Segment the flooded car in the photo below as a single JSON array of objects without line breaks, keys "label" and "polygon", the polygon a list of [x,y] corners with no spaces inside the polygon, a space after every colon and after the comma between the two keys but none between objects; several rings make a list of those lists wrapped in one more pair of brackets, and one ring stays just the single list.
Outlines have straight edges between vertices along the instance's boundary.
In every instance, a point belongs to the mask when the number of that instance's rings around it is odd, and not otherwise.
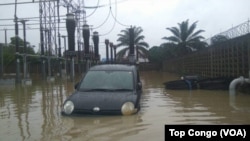
[{"label": "flooded car", "polygon": [[75,85],[75,90],[64,102],[62,109],[62,115],[87,114],[108,114],[129,115],[137,113],[140,109],[140,101],[142,89],[142,85],[140,79],[139,73],[135,65],[113,64],[105,64],[101,65],[98,65],[91,67],[80,82]]}]

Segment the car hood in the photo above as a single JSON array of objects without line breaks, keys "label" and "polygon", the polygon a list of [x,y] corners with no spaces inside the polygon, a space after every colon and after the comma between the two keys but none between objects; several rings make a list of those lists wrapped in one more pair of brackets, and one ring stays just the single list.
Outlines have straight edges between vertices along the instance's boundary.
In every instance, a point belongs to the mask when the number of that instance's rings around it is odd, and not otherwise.
[{"label": "car hood", "polygon": [[129,101],[135,103],[137,98],[137,96],[133,91],[129,92],[83,92],[77,91],[79,92],[75,92],[72,96],[71,94],[70,100],[74,103],[76,109],[91,109],[95,107],[98,107],[102,109],[107,109],[111,110],[120,109],[121,107],[124,103]]}]

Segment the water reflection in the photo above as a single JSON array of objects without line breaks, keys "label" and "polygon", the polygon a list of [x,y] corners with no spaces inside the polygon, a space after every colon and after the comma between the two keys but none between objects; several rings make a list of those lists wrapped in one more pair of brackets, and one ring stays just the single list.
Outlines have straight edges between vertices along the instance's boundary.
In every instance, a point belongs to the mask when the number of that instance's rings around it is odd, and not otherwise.
[{"label": "water reflection", "polygon": [[171,80],[179,79],[179,76],[163,72],[156,72],[150,71],[141,73],[141,77],[143,85],[143,93],[141,101],[141,110],[138,114],[131,116],[94,116],[72,117],[64,117],[60,115],[62,102],[69,96],[74,89],[74,83],[64,80],[60,80],[53,82],[34,80],[32,86],[16,86],[0,87],[0,126],[1,124],[0,140],[5,140],[32,141],[36,140],[45,141],[51,140],[56,141],[89,140],[93,141],[106,140],[113,141],[140,140],[144,139],[151,140],[164,140],[164,124],[250,124],[250,95],[237,93],[234,97],[230,97],[228,91],[220,91],[198,90],[187,91],[183,90],[166,90],[163,85],[163,82]]},{"label": "water reflection", "polygon": [[237,94],[229,95],[229,101],[230,105],[234,110],[244,112],[249,112],[250,114],[249,101],[249,97],[248,95],[239,93],[240,94]]},{"label": "water reflection", "polygon": [[63,136],[61,136],[60,140],[80,139],[89,140],[100,140],[115,141],[119,140],[124,137],[133,135],[137,134],[142,130],[144,130],[146,125],[143,125],[142,122],[140,115],[134,115],[132,116],[101,116],[95,117],[97,116],[83,117],[74,117],[76,118],[63,117],[63,123],[67,124],[67,125],[63,134]]},{"label": "water reflection", "polygon": [[[250,95],[246,94],[239,94],[235,95],[236,99],[231,98],[228,91],[218,90],[215,91],[211,90],[164,90],[162,83],[168,81],[172,80],[179,79],[179,76],[173,75],[166,73],[152,73],[145,73],[146,76],[152,78],[146,82],[146,90],[150,95],[150,96],[154,95],[157,101],[158,107],[167,108],[166,112],[162,116],[167,114],[169,119],[164,123],[191,124],[215,124],[219,123],[223,124],[250,123]],[[154,81],[159,80],[152,87],[152,85],[150,80]],[[232,107],[232,103],[237,103],[237,108]],[[154,74],[153,78],[149,75]],[[149,104],[153,106],[153,103]],[[158,92],[156,91],[158,87]]]}]

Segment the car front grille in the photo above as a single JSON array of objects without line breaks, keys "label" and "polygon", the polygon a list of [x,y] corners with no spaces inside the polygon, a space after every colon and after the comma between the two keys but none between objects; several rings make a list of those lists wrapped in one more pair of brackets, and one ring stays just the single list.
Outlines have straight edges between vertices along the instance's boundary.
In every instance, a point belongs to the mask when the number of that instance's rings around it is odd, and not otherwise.
[{"label": "car front grille", "polygon": [[83,114],[98,115],[121,115],[121,111],[119,110],[105,110],[95,111],[91,109],[92,110],[88,109],[75,109],[73,112],[73,114]]}]

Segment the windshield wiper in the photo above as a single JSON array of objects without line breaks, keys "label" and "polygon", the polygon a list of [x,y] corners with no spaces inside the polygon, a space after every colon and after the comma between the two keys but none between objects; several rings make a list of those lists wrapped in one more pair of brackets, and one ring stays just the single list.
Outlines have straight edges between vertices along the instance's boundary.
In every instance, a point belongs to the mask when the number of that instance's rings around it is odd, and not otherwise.
[{"label": "windshield wiper", "polygon": [[132,89],[121,88],[119,89],[113,89],[113,91],[132,91]]},{"label": "windshield wiper", "polygon": [[99,88],[95,88],[93,89],[84,89],[81,91],[87,92],[100,91],[108,92],[111,91],[132,91],[132,89],[118,88],[120,89],[111,89]]},{"label": "windshield wiper", "polygon": [[113,89],[109,89],[101,88],[94,88],[92,89],[84,89],[82,90],[86,92],[99,91],[113,91]]}]

